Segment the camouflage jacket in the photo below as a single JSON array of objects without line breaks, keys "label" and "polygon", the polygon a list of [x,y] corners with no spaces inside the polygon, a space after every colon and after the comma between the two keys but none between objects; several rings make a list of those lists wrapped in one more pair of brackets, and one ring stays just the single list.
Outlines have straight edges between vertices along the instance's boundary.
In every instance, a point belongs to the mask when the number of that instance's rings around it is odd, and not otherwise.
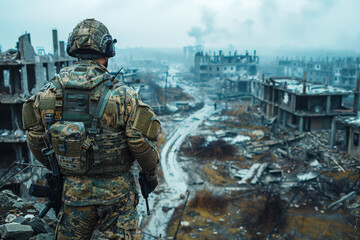
[{"label": "camouflage jacket", "polygon": [[[156,177],[157,164],[159,163],[159,155],[156,149],[157,136],[160,128],[160,123],[158,119],[151,109],[145,104],[141,100],[135,91],[123,85],[111,88],[111,94],[107,103],[103,114],[99,120],[98,125],[107,131],[113,132],[124,131],[126,138],[126,143],[130,150],[131,159],[136,159],[150,181]],[[116,177],[70,176],[64,176],[64,190],[63,195],[65,204],[75,206],[81,206],[99,204],[111,204],[117,201],[130,191],[135,191],[133,182],[133,178],[131,174],[126,173]],[[50,112],[54,114],[54,110],[53,106],[49,107],[45,102],[55,102],[56,88],[53,84],[47,84],[36,94],[26,101],[23,107],[23,125],[25,130],[28,130],[27,139],[28,146],[33,154],[45,167],[49,168],[49,164],[46,158],[42,155],[41,150],[44,146],[43,136],[45,131],[45,114]],[[89,84],[85,81],[93,82],[99,81],[101,85],[101,80],[100,76],[108,73],[105,67],[95,62],[82,60],[69,67],[64,68],[54,78],[65,85],[68,77],[76,68],[87,68],[86,74],[79,76],[79,84]],[[156,122],[149,127],[149,121]]]}]

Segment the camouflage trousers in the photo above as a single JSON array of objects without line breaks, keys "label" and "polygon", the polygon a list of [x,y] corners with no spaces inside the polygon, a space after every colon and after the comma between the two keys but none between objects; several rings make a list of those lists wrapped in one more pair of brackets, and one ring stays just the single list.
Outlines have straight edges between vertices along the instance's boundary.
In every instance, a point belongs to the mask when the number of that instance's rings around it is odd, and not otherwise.
[{"label": "camouflage trousers", "polygon": [[113,205],[101,205],[79,206],[69,206],[65,205],[59,216],[59,221],[56,230],[56,235],[55,239],[61,240],[66,239],[90,239],[95,229],[97,229],[101,232],[92,238],[94,239],[112,239],[110,240],[121,239],[129,240],[142,239],[142,234],[138,226],[138,214],[136,210],[136,206],[138,202],[138,198],[137,193],[133,193]]}]

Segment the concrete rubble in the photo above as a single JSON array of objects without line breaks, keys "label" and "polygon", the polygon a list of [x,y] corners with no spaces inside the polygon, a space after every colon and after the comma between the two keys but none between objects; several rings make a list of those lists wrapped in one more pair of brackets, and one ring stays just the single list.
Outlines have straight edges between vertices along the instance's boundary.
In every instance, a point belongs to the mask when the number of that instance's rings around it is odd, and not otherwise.
[{"label": "concrete rubble", "polygon": [[[188,208],[189,215],[183,221],[196,222],[184,229],[183,235],[192,238],[205,238],[207,232],[212,233],[217,232],[232,238],[243,239],[264,239],[278,220],[283,210],[288,204],[288,209],[283,217],[282,224],[276,228],[273,239],[316,239],[321,235],[326,239],[349,239],[343,236],[348,232],[358,237],[357,229],[360,227],[358,221],[360,209],[359,174],[360,164],[359,159],[347,151],[346,140],[353,141],[354,133],[336,131],[336,146],[332,147],[330,143],[332,134],[331,124],[334,115],[329,107],[329,118],[321,118],[326,115],[325,109],[322,116],[317,117],[317,112],[312,110],[313,125],[307,122],[295,121],[296,116],[291,117],[289,113],[282,113],[279,120],[280,107],[276,102],[272,108],[270,98],[260,102],[242,102],[241,106],[236,100],[222,102],[221,113],[215,113],[206,120],[196,132],[191,133],[184,142],[178,156],[178,160],[182,167],[188,174],[190,179],[196,174],[204,179],[202,186],[189,184],[194,194]],[[219,158],[218,154],[202,156],[199,146],[206,147],[208,152],[220,152],[211,143],[224,139],[233,133],[238,136],[242,134],[249,137],[248,141],[226,142],[236,148],[231,157],[227,156],[225,152]],[[343,94],[348,92],[333,88],[323,93],[317,92],[320,88],[312,88],[308,82],[306,88],[310,103],[322,94]],[[220,216],[211,211],[213,197],[219,199],[227,210],[216,220],[204,216]],[[350,108],[339,115],[354,115],[356,111]],[[230,222],[237,222],[241,225],[240,230],[232,232],[231,227],[240,226]],[[313,233],[309,233],[311,225],[320,227]],[[306,227],[299,226],[300,219],[307,221]],[[317,121],[327,122],[322,126],[316,127]],[[303,128],[291,124],[291,118]],[[224,226],[219,219],[223,219],[229,227]],[[168,232],[173,233],[173,228],[171,223]],[[324,222],[332,227],[320,226]],[[199,173],[199,169],[203,169],[203,175]],[[353,125],[355,120],[347,121]],[[291,102],[291,106],[300,106]],[[233,209],[239,209],[235,214]],[[283,116],[288,114],[289,119]],[[264,108],[268,110],[261,112]],[[174,219],[179,216],[175,214]]]},{"label": "concrete rubble", "polygon": [[[54,214],[49,214],[43,219],[41,219],[36,216],[40,211],[33,206],[33,201],[20,198],[8,190],[3,190],[5,191],[0,192],[0,222],[5,223],[0,226],[0,233],[1,239],[9,239],[24,240],[29,239],[33,240],[38,239],[53,239],[54,237],[55,224],[56,220]],[[45,203],[39,204],[42,209],[45,205]]]}]

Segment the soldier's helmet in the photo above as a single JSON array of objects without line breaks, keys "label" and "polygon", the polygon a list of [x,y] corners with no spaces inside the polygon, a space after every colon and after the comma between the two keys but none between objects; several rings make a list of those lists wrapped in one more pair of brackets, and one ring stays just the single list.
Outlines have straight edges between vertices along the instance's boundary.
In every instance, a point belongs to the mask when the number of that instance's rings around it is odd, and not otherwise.
[{"label": "soldier's helmet", "polygon": [[103,57],[107,57],[109,58],[115,56],[115,46],[114,46],[117,41],[116,39],[113,40],[106,26],[102,23],[94,19],[85,19],[77,25],[69,35],[67,45],[67,53],[71,56],[81,59],[95,59]]}]

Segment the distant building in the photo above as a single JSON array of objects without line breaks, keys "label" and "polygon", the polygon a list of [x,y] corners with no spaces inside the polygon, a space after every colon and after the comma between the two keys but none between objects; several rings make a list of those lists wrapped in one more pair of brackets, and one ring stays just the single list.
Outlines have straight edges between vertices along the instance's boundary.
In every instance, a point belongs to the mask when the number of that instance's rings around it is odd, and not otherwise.
[{"label": "distant building", "polygon": [[346,88],[353,89],[356,83],[356,73],[360,68],[360,58],[353,59],[351,58],[345,58],[347,59],[342,59],[335,62],[334,67],[334,74],[333,85]]},{"label": "distant building", "polygon": [[255,102],[260,102],[260,110],[265,118],[270,119],[276,118],[278,123],[282,126],[291,127],[300,131],[300,132],[318,129],[330,129],[332,120],[336,116],[355,116],[355,110],[343,106],[343,97],[355,93],[352,91],[330,86],[313,84],[298,78],[284,77],[274,77],[265,80],[253,79],[251,85],[251,90],[254,106]]},{"label": "distant building", "polygon": [[204,46],[200,45],[195,45],[197,46],[187,46],[183,47],[183,54],[184,58],[187,63],[193,63],[193,61],[194,57],[197,52],[200,52],[204,50]]},{"label": "distant building", "polygon": [[250,96],[251,94],[251,79],[247,78],[246,79],[242,79],[238,76],[236,77],[228,77],[224,78],[224,84],[220,95],[219,98],[235,98],[245,96]]},{"label": "distant building", "polygon": [[282,67],[282,72],[279,73],[279,75],[284,76],[295,77],[302,78],[304,75],[305,69],[305,65],[304,61],[298,60],[291,60],[285,59],[287,60],[279,60],[278,64]]},{"label": "distant building", "polygon": [[[139,84],[141,79],[140,80],[140,76],[138,74],[138,69],[129,68],[121,71],[116,77],[121,83],[124,83],[128,85],[137,84]],[[116,72],[110,72],[111,75],[114,76],[118,73]]]},{"label": "distant building", "polygon": [[215,52],[211,55],[207,53],[201,52],[197,52],[195,55],[195,61],[194,65],[196,78],[201,81],[206,81],[212,78],[219,77],[220,79],[230,77],[238,77],[242,79],[246,79],[250,76],[254,76],[257,75],[257,70],[259,62],[259,58],[254,50],[254,56],[249,55],[247,51],[245,55],[238,55],[236,51],[232,54],[226,55],[220,50],[217,56]]},{"label": "distant building", "polygon": [[302,60],[296,59],[281,59],[277,62],[281,68],[279,74],[285,76],[302,78],[306,72],[307,76],[307,80],[312,83],[328,85],[350,89],[354,89],[356,80],[356,73],[357,69],[360,69],[360,58],[333,58],[330,60],[329,58],[321,59],[319,58],[315,60],[312,59],[306,60],[303,58]]},{"label": "distant building", "polygon": [[332,68],[333,70],[333,64],[329,62],[325,61],[326,62],[320,61],[311,62],[313,61],[306,63],[306,67],[305,70],[307,74],[307,79],[308,81],[316,84],[331,85],[331,84],[333,77],[333,73]]}]

